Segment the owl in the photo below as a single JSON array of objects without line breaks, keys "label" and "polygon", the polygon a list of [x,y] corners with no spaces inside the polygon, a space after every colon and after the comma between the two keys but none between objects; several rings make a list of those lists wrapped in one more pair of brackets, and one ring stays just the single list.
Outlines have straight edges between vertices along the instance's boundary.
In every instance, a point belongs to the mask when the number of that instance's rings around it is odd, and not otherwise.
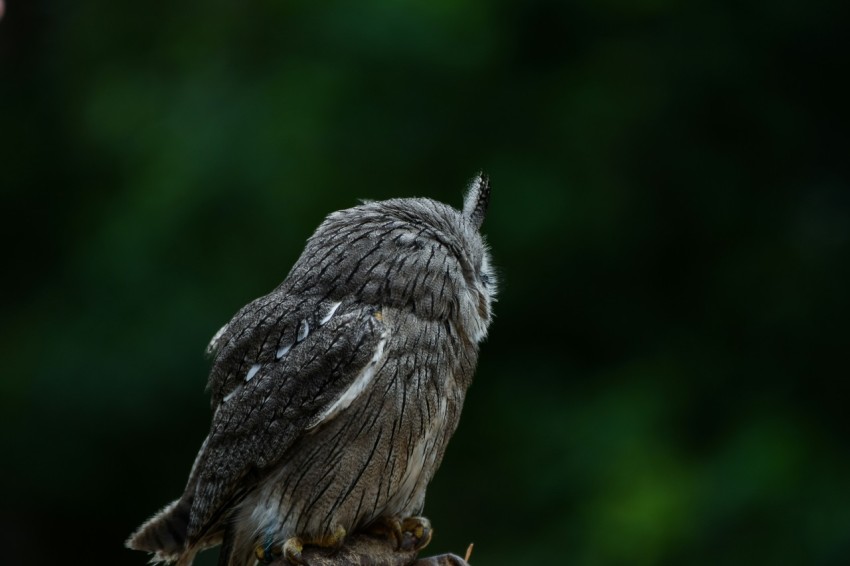
[{"label": "owl", "polygon": [[426,489],[456,428],[477,361],[479,344],[487,335],[497,288],[488,250],[480,231],[490,199],[489,179],[482,173],[472,181],[460,210],[424,197],[369,202],[328,215],[311,237],[289,274],[275,290],[243,307],[212,339],[207,350],[214,360],[208,382],[213,412],[210,430],[196,457],[183,494],[140,527],[127,541],[128,548],[154,553],[153,560],[189,566],[198,552],[221,543],[219,566],[243,566],[283,559],[293,564],[304,563],[303,546],[340,547],[349,533],[370,531],[388,537],[398,549],[417,550],[430,541],[431,527],[422,514]]}]

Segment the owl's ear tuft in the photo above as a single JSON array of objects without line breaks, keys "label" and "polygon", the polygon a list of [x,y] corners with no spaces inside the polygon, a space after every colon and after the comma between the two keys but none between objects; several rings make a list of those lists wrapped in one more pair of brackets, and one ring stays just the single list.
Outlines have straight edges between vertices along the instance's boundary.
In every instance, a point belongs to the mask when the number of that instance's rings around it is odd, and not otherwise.
[{"label": "owl's ear tuft", "polygon": [[490,197],[490,186],[489,177],[481,171],[471,182],[467,193],[464,200],[463,215],[479,230],[483,222],[488,208]]}]

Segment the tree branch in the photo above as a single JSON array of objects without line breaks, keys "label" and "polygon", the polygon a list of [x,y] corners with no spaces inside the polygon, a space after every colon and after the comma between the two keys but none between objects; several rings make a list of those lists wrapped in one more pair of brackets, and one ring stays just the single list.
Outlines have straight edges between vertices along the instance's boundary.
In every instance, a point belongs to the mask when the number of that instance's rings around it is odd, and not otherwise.
[{"label": "tree branch", "polygon": [[[309,566],[470,566],[465,560],[453,554],[445,554],[416,560],[418,551],[402,551],[396,550],[391,542],[384,539],[362,534],[355,534],[348,538],[342,548],[336,551],[306,545],[301,555]],[[290,566],[285,560],[280,559],[273,562],[270,566]]]}]

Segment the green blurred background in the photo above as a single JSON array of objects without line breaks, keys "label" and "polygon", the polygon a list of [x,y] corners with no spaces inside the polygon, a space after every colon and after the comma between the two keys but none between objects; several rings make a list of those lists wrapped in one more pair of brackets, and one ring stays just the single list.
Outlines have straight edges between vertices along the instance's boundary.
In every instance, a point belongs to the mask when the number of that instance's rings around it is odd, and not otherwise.
[{"label": "green blurred background", "polygon": [[203,347],[241,305],[278,285],[325,214],[370,199],[419,195],[460,204],[465,183],[481,168],[490,173],[495,193],[485,227],[503,283],[497,315],[457,434],[430,490],[426,510],[438,530],[430,552],[462,551],[475,541],[474,564],[679,565],[850,564],[850,434],[847,305],[850,271],[850,195],[848,191],[848,10],[842,1],[575,1],[149,2],[10,0],[0,27],[0,183],[3,249],[0,409],[0,544],[4,564],[145,564],[146,556],[122,549],[123,539],[147,516],[179,494],[210,419]]}]

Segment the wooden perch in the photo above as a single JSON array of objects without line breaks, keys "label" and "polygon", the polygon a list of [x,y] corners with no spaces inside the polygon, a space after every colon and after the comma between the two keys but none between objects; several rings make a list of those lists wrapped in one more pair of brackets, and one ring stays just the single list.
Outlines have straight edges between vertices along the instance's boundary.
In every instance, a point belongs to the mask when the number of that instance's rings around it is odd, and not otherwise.
[{"label": "wooden perch", "polygon": [[[334,551],[306,545],[301,555],[309,566],[470,566],[463,558],[452,554],[446,554],[425,558],[417,559],[418,551],[400,551],[395,549],[391,542],[384,539],[361,534],[355,534],[348,538],[341,549]],[[271,563],[271,566],[290,566],[285,560],[280,559]]]}]

